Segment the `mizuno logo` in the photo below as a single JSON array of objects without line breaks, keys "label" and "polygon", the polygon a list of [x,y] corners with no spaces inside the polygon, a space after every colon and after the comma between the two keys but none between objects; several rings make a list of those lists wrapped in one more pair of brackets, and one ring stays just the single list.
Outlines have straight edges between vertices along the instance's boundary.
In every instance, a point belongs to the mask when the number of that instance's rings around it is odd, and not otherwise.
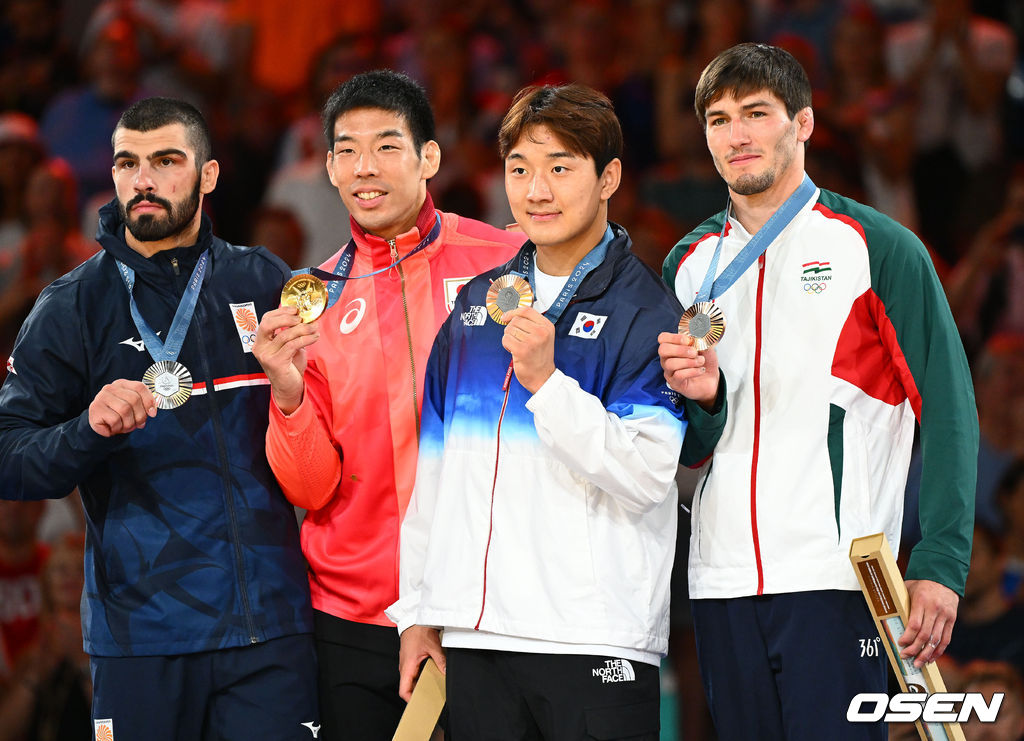
[{"label": "mizuno logo", "polygon": [[314,739],[318,738],[318,733],[322,726],[313,722],[305,722],[300,724],[306,727],[310,730],[312,734]]},{"label": "mizuno logo", "polygon": [[[133,337],[129,337],[128,339],[123,340],[118,343],[124,345],[132,347],[139,352],[145,352],[144,340],[137,340]],[[160,336],[161,332],[156,332],[157,336]]]},{"label": "mizuno logo", "polygon": [[132,337],[126,339],[117,344],[127,345],[136,349],[137,351],[142,352],[146,349],[143,340],[136,340]]}]

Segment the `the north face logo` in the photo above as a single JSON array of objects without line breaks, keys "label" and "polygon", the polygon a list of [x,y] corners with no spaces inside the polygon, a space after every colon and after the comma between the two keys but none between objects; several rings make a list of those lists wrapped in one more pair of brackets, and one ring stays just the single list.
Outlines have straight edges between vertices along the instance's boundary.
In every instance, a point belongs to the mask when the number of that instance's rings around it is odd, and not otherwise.
[{"label": "the north face logo", "polygon": [[602,683],[635,681],[635,672],[630,662],[624,659],[613,659],[604,661],[604,666],[592,669],[592,676],[601,678]]},{"label": "the north face logo", "polygon": [[481,326],[485,323],[487,314],[484,306],[471,306],[469,309],[461,314],[461,320],[465,326]]}]

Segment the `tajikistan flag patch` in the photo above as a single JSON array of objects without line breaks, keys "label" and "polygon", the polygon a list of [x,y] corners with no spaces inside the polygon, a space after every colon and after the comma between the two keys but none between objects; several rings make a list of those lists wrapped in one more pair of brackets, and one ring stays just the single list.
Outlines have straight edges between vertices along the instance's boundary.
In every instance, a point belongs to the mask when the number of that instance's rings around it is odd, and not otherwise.
[{"label": "tajikistan flag patch", "polygon": [[599,335],[607,320],[607,316],[593,315],[587,313],[581,312],[577,316],[569,332],[569,336],[579,337],[589,339],[594,339]]}]

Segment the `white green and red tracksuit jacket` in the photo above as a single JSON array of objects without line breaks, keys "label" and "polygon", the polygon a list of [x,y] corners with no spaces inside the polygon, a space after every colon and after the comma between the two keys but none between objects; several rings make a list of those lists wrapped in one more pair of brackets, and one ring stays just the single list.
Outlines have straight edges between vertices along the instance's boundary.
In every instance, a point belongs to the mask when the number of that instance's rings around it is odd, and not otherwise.
[{"label": "white green and red tracksuit jacket", "polygon": [[[356,252],[350,276],[359,276],[384,268],[416,248],[441,216],[441,230],[433,242],[395,267],[373,277],[346,281],[338,301],[319,318],[320,339],[308,348],[304,398],[300,406],[287,418],[272,402],[266,455],[289,501],[308,510],[301,529],[302,548],[310,567],[312,607],[345,620],[392,627],[383,610],[398,598],[399,531],[412,491],[415,476],[424,373],[435,334],[449,313],[460,288],[474,276],[509,259],[526,238],[521,233],[507,232],[458,215],[436,211],[428,194],[415,228],[391,241],[368,235],[352,220]],[[330,272],[338,261],[337,253],[321,267]]]},{"label": "white green and red tracksuit jacket", "polygon": [[[756,261],[716,302],[726,315],[727,329],[717,349],[723,374],[729,379],[727,426],[696,489],[688,574],[691,598],[717,598],[826,589],[859,589],[848,555],[851,539],[883,531],[895,551],[899,546],[905,484],[917,419],[921,426],[923,463],[920,504],[922,539],[912,550],[906,577],[935,580],[963,594],[971,547],[977,459],[978,425],[969,367],[943,291],[924,246],[910,231],[875,210],[821,189]],[[706,274],[724,219],[720,212],[678,243],[665,261],[663,275],[685,307],[692,304]],[[752,237],[732,218],[725,229],[719,273]]]}]

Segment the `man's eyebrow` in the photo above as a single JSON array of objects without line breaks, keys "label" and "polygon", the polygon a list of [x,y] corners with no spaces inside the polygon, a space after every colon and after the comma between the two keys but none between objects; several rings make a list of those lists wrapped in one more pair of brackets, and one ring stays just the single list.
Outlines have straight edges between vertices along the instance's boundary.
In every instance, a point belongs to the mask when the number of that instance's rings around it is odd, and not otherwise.
[{"label": "man's eyebrow", "polygon": [[[545,159],[554,159],[569,158],[574,159],[578,158],[578,155],[567,151],[558,151],[560,152],[555,152],[545,155]],[[525,159],[523,154],[516,152],[511,152],[506,158],[506,160],[519,159]]]},{"label": "man's eyebrow", "polygon": [[160,150],[151,154],[149,158],[154,159],[172,155],[180,156],[187,159],[187,153],[183,150],[172,148],[168,148],[166,149]]},{"label": "man's eyebrow", "polygon": [[[771,101],[767,99],[760,99],[741,105],[740,108],[744,111],[760,107],[766,107],[771,105]],[[727,115],[725,111],[721,109],[710,109],[705,112],[705,119],[721,115]]]},{"label": "man's eyebrow", "polygon": [[[155,159],[171,155],[179,156],[187,159],[187,153],[183,150],[175,148],[167,148],[153,153],[149,155],[149,159]],[[122,159],[138,159],[139,157],[133,152],[125,150],[120,150],[114,153],[113,159],[116,161]]]},{"label": "man's eyebrow", "polygon": [[[388,129],[377,133],[374,138],[377,140],[390,137],[397,137],[401,138],[405,136],[402,131],[397,129]],[[338,143],[344,141],[353,141],[355,138],[350,135],[342,133],[336,136],[333,143]]]}]

